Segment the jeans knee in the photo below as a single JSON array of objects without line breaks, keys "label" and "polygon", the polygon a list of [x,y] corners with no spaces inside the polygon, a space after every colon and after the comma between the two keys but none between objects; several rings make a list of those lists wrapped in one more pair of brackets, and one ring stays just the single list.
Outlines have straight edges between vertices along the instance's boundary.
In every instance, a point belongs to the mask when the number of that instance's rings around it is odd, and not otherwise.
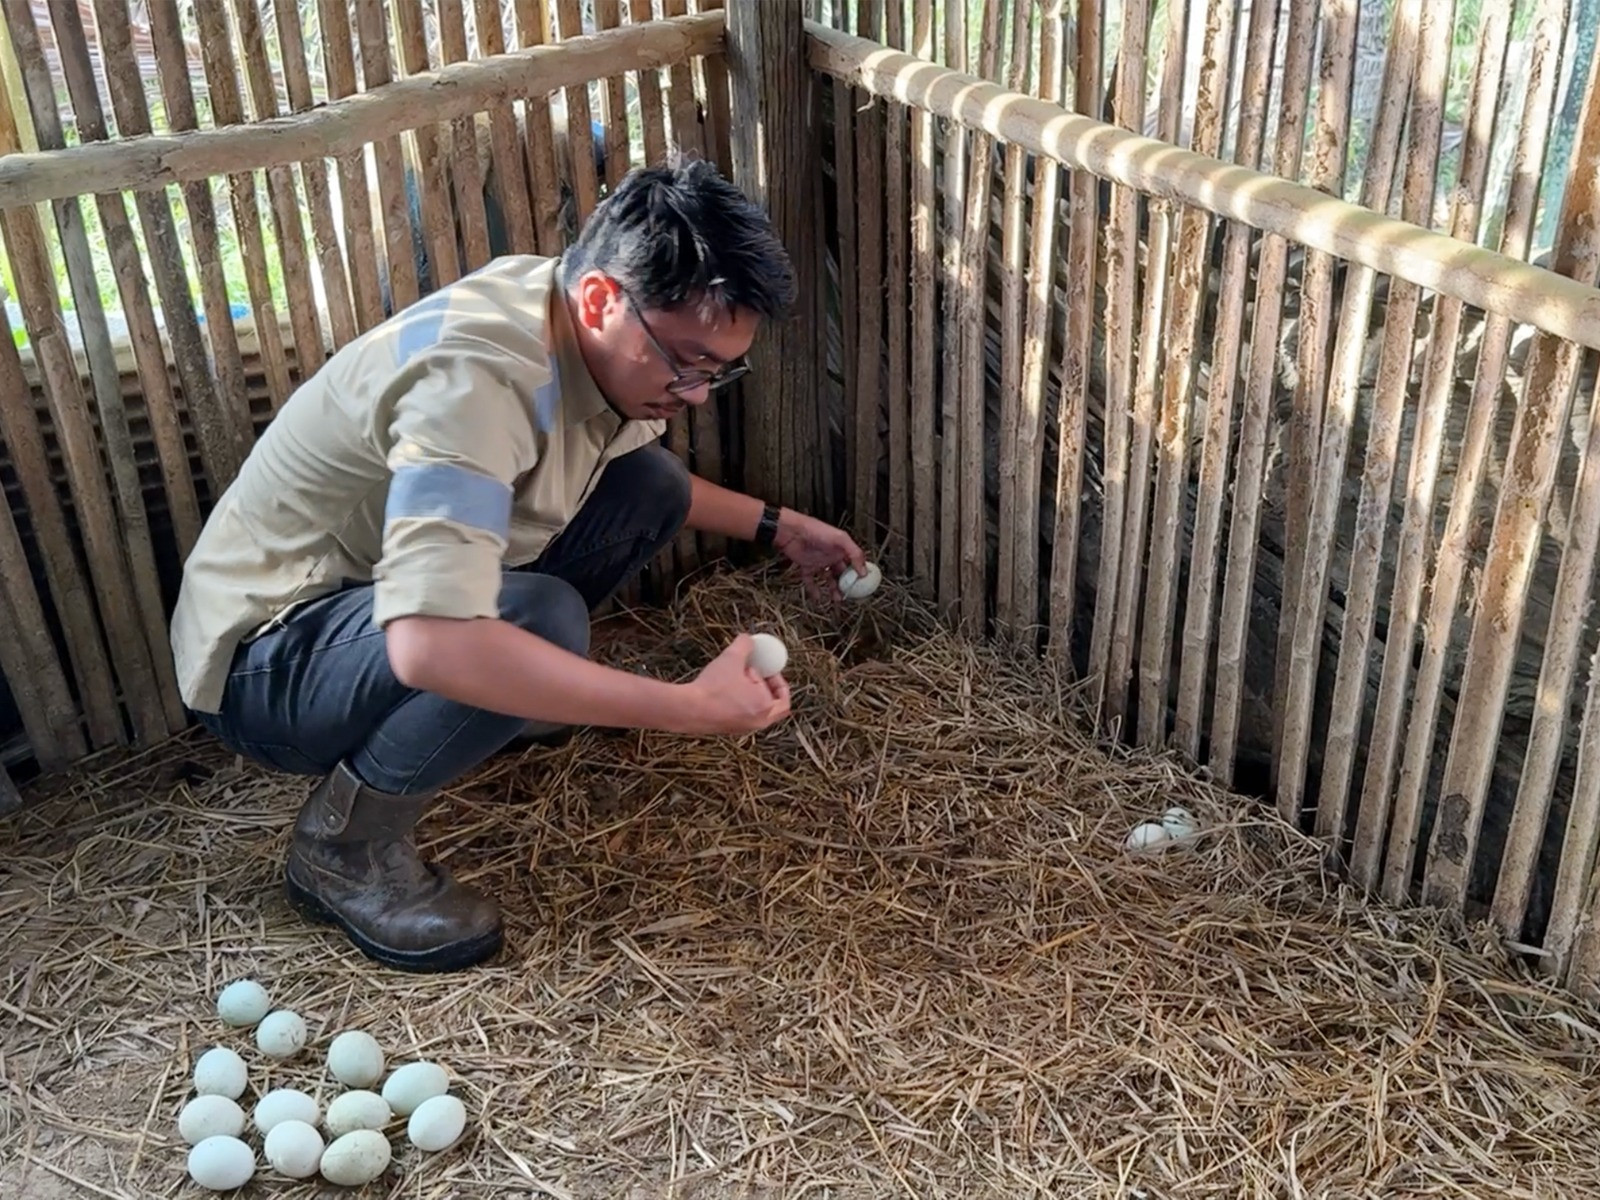
[{"label": "jeans knee", "polygon": [[687,518],[691,501],[691,480],[688,468],[678,456],[659,444],[650,444],[619,459],[612,466],[624,469],[628,474],[627,491],[641,511],[658,514],[663,532],[675,532]]},{"label": "jeans knee", "polygon": [[582,595],[572,584],[556,576],[529,572],[508,572],[503,575],[500,599],[501,618],[573,653],[587,656],[590,642],[590,615],[588,606]]}]

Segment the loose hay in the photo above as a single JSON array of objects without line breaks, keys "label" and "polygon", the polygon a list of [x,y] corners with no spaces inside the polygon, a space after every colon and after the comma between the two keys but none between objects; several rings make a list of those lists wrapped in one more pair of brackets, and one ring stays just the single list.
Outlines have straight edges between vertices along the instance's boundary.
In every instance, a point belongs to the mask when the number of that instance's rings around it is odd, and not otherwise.
[{"label": "loose hay", "polygon": [[[706,580],[657,621],[658,639],[616,641],[599,652],[621,664],[685,679],[741,628],[769,628],[790,643],[796,716],[781,728],[740,742],[585,732],[563,749],[499,758],[452,793],[423,826],[424,846],[506,905],[510,948],[488,969],[423,978],[384,971],[286,910],[278,867],[304,782],[236,766],[200,736],[75,784],[13,823],[0,897],[7,960],[0,1007],[6,1109],[0,1116],[0,1196],[191,1194],[175,1129],[195,1056],[220,1041],[253,1063],[248,1103],[270,1086],[300,1086],[328,1103],[325,1046],[344,1027],[372,1031],[395,1064],[424,1055],[445,1064],[471,1115],[461,1143],[427,1158],[397,1138],[388,1196],[719,1196],[1570,1197],[1600,1194],[1600,1131],[1593,1080],[1600,1016],[1487,952],[1474,952],[1433,914],[1368,907],[1324,869],[1321,851],[1260,806],[1183,775],[1162,759],[1099,749],[1073,723],[1073,695],[1039,665],[952,638],[895,587],[838,613],[815,613],[762,574]],[[248,973],[309,1020],[314,1043],[294,1062],[267,1065],[213,1014],[217,990]],[[1121,849],[1128,828],[1178,802],[1207,830],[1198,850],[1136,857]],[[261,1169],[250,1191],[288,1197],[328,1194]]]}]

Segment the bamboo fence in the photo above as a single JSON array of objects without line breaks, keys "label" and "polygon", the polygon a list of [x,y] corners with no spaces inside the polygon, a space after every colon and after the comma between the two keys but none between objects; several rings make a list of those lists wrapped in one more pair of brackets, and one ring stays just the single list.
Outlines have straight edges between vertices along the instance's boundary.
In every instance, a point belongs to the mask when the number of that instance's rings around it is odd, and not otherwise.
[{"label": "bamboo fence", "polygon": [[[816,170],[779,186],[785,219],[814,199],[815,361],[763,405],[758,384],[672,425],[667,442],[702,473],[841,520],[961,629],[1092,681],[1106,733],[1163,748],[1228,785],[1258,790],[1328,842],[1363,888],[1460,910],[1573,985],[1600,977],[1600,940],[1590,920],[1600,887],[1600,634],[1589,610],[1600,521],[1600,435],[1591,351],[1600,347],[1594,207],[1600,128],[1593,39],[1575,35],[1577,3],[1211,4],[810,0],[806,30]],[[705,0],[390,0],[383,4],[150,1],[134,26],[128,0],[1,0],[12,56],[0,121],[0,231],[21,319],[0,326],[0,614],[26,637],[0,640],[0,662],[34,756],[47,769],[181,726],[163,632],[179,565],[211,502],[285,398],[335,349],[410,301],[502,252],[557,253],[627,167],[679,146],[730,163],[753,138],[730,87],[721,4]],[[652,575],[666,586],[728,549],[686,533]],[[1546,152],[1570,146],[1571,175],[1553,184]]]}]

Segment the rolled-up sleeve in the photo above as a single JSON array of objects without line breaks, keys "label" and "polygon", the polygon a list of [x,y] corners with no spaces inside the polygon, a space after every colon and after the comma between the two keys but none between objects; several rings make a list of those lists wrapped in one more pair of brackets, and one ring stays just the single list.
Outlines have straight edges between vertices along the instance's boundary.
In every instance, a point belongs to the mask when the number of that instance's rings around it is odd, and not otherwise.
[{"label": "rolled-up sleeve", "polygon": [[385,508],[381,557],[374,569],[374,621],[381,626],[404,615],[427,615],[467,619],[498,616],[503,557],[507,543],[515,479],[533,466],[535,451],[532,429],[518,391],[472,355],[441,351],[426,356],[394,403],[383,436],[391,475]]}]

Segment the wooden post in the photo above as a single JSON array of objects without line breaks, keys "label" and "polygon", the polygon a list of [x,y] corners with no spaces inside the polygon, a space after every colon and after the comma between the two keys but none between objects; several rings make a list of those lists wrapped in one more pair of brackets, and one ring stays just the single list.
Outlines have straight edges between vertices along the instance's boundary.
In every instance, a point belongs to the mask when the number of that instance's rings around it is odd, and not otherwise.
[{"label": "wooden post", "polygon": [[[753,202],[766,208],[790,258],[799,290],[791,316],[759,334],[751,355],[754,383],[745,389],[747,432],[746,479],[752,490],[795,508],[809,509],[816,499],[822,447],[817,436],[823,425],[817,406],[814,242],[816,214],[807,182],[813,169],[812,80],[807,57],[804,0],[727,0],[727,54],[733,109],[731,148],[733,180]],[[791,456],[808,469],[791,473],[781,471],[781,461]],[[793,445],[770,436],[774,429],[794,431]]]}]

